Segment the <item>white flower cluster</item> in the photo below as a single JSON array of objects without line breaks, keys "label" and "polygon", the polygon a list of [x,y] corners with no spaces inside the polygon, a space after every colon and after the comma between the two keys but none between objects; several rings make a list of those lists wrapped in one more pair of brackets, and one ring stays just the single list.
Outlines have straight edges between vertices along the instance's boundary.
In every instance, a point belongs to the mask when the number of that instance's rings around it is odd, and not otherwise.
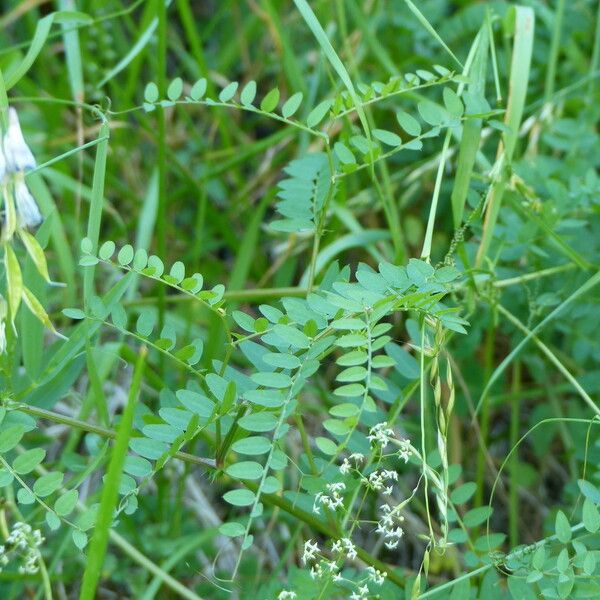
[{"label": "white flower cluster", "polygon": [[334,581],[338,581],[342,578],[339,572],[339,568],[335,561],[326,560],[319,554],[320,550],[317,543],[309,539],[304,543],[304,551],[302,557],[302,563],[305,564],[311,564],[310,574],[312,579],[321,579],[327,571],[332,575]]},{"label": "white flower cluster", "polygon": [[362,585],[358,587],[357,591],[352,593],[350,597],[350,600],[367,600],[368,598],[369,590],[367,585]]},{"label": "white flower cluster", "polygon": [[[343,581],[349,585],[354,586],[355,590],[349,598],[362,600],[369,598],[369,583],[382,586],[388,574],[371,566],[367,567],[367,576],[357,583],[351,580],[344,578],[340,572],[345,560],[353,560],[357,558],[357,549],[350,538],[342,538],[335,541],[331,547],[332,558],[330,559],[321,554],[318,544],[311,539],[307,540],[304,544],[304,551],[302,557],[303,564],[310,566],[310,574],[313,579],[329,578],[335,583]],[[296,598],[294,591],[292,595],[284,595],[291,593],[283,591],[277,599]]]},{"label": "white flower cluster", "polygon": [[0,149],[0,183],[4,200],[5,210],[4,214],[5,236],[9,240],[16,228],[35,227],[42,222],[42,217],[38,207],[25,182],[25,172],[36,167],[35,159],[23,136],[16,110],[12,106],[8,112],[8,129],[1,140]]},{"label": "white flower cluster", "polygon": [[391,495],[393,488],[393,482],[398,481],[398,472],[384,469],[374,471],[367,477],[362,477],[363,483],[370,489],[381,492],[384,495]]},{"label": "white flower cluster", "polygon": [[277,600],[293,600],[297,598],[297,595],[295,591],[282,590],[277,597]]},{"label": "white flower cluster", "polygon": [[337,554],[350,560],[356,559],[357,554],[356,549],[352,541],[348,538],[342,538],[333,543],[332,552]]},{"label": "white flower cluster", "polygon": [[406,464],[412,454],[412,448],[409,440],[405,439],[401,439],[397,441],[399,448],[398,455],[400,459],[404,460]]},{"label": "white flower cluster", "polygon": [[382,422],[377,424],[371,428],[367,437],[370,442],[374,445],[378,446],[382,449],[384,449],[394,437],[394,431],[388,426],[387,422]]},{"label": "white flower cluster", "polygon": [[19,568],[19,572],[23,574],[33,574],[37,573],[39,569],[38,563],[39,551],[36,549],[43,543],[44,539],[41,534],[40,530],[33,530],[29,524],[22,522],[16,522],[13,527],[4,545],[0,545],[0,573],[4,566],[8,564],[11,554],[19,554],[23,559],[23,564]]},{"label": "white flower cluster", "polygon": [[343,498],[341,494],[346,488],[345,484],[341,482],[326,484],[327,493],[320,492],[316,494],[313,505],[313,513],[320,514],[320,504],[335,511],[339,508],[343,508]]},{"label": "white flower cluster", "polygon": [[349,473],[353,466],[350,461],[354,461],[354,468],[358,468],[359,463],[364,460],[364,455],[359,453],[354,453],[348,458],[344,458],[342,464],[339,468],[339,472],[343,475]]},{"label": "white flower cluster", "polygon": [[398,511],[386,504],[381,505],[382,515],[378,522],[376,531],[384,536],[384,544],[389,549],[394,549],[398,546],[399,542],[405,532],[400,525],[404,522],[404,518]]},{"label": "white flower cluster", "polygon": [[307,564],[309,562],[313,561],[316,557],[319,550],[318,544],[310,539],[305,542],[304,547],[304,551],[302,556],[302,560],[303,564]]},{"label": "white flower cluster", "polygon": [[377,585],[382,585],[387,577],[387,572],[382,572],[372,566],[368,566],[367,570],[369,581],[370,581]]}]

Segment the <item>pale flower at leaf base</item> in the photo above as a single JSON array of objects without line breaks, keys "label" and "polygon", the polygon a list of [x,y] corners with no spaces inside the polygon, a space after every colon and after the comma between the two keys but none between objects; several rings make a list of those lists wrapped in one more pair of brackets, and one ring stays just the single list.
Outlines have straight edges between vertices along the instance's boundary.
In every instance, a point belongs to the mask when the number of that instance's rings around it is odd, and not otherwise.
[{"label": "pale flower at leaf base", "polygon": [[5,210],[4,211],[5,239],[11,238],[17,226],[21,228],[31,228],[39,226],[43,219],[37,204],[25,182],[25,172],[36,167],[36,161],[23,136],[16,110],[11,107],[8,113],[8,129],[2,139],[0,150],[0,182],[4,199]]},{"label": "pale flower at leaf base", "polygon": [[41,224],[43,218],[36,202],[29,190],[25,182],[23,175],[19,174],[15,182],[15,200],[17,213],[20,226],[30,228],[36,227]]},{"label": "pale flower at leaf base", "polygon": [[16,109],[10,107],[8,117],[8,129],[4,137],[4,149],[7,172],[21,172],[36,168],[36,162],[32,152],[26,142],[22,133]]}]

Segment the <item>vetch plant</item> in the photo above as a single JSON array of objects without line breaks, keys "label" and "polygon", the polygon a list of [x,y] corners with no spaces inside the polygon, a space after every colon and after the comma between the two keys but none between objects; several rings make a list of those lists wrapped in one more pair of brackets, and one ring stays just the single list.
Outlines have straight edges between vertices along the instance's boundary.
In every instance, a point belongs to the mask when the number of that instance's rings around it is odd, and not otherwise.
[{"label": "vetch plant", "polygon": [[491,600],[598,597],[600,560],[598,357],[598,121],[599,11],[592,1],[535,3],[295,1],[106,3],[58,2],[58,13],[20,1],[0,18],[0,178],[1,200],[0,331],[0,597],[255,599],[485,598]]}]

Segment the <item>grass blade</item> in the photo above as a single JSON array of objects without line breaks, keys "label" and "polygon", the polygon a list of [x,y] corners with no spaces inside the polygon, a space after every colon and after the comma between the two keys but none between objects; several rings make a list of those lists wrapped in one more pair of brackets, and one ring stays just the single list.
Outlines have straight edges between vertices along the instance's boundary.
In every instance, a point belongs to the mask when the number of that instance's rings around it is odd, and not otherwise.
[{"label": "grass blade", "polygon": [[321,47],[326,57],[340,78],[350,94],[366,137],[370,140],[370,128],[361,102],[355,90],[354,86],[347,70],[332,45],[312,9],[305,0],[293,0],[296,6]]},{"label": "grass blade", "polygon": [[128,450],[129,439],[132,431],[135,406],[141,384],[147,350],[141,347],[135,367],[127,404],[119,426],[104,485],[95,528],[90,546],[80,594],[80,600],[93,600],[104,560],[114,513],[118,497],[119,486],[125,460]]}]

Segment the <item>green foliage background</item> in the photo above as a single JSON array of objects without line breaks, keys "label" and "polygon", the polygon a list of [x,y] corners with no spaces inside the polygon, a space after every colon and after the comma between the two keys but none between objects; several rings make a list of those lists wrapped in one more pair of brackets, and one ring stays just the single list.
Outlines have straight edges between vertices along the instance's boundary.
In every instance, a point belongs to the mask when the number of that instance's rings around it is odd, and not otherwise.
[{"label": "green foliage background", "polygon": [[[599,114],[600,5],[597,1],[325,0],[111,1],[59,0],[52,2],[5,2],[0,17],[0,124],[6,133],[9,106],[17,109],[23,133],[38,165],[22,175],[45,218],[37,230],[11,226],[12,173],[2,181],[3,218],[0,316],[7,348],[0,356],[0,547],[1,598],[278,598],[284,590],[303,598],[600,598],[599,291],[600,237]],[[398,473],[390,502],[401,510],[403,535],[397,548],[387,548],[375,531],[383,498],[362,480],[381,467]],[[311,539],[344,577],[312,578],[302,557]],[[18,548],[9,540],[18,521],[40,530],[45,540]],[[343,510],[314,510],[330,483],[343,483]],[[385,421],[393,430],[392,452],[369,439],[373,427]],[[342,559],[331,547],[352,538],[358,556]],[[338,468],[352,452],[367,458],[348,474]],[[367,584],[369,568],[388,574],[383,585]],[[404,440],[410,440],[410,461],[397,460]],[[21,572],[29,552],[35,572]]]}]

